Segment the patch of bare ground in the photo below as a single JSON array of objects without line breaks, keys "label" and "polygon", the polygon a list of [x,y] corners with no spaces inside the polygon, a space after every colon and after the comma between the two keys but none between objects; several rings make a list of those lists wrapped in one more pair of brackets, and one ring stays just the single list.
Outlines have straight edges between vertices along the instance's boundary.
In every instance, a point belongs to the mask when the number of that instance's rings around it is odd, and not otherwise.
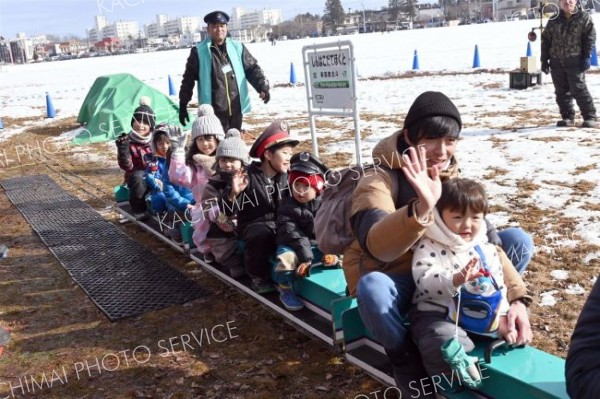
[{"label": "patch of bare ground", "polygon": [[556,142],[563,141],[563,137],[553,136],[551,137],[531,137],[528,139],[534,141],[549,142]]},{"label": "patch of bare ground", "polygon": [[[16,384],[32,376],[39,381],[44,372],[49,379],[55,369],[65,383],[55,380],[53,386],[25,396],[49,399],[78,398],[136,398],[145,397],[191,399],[200,398],[260,398],[275,397],[304,398],[329,398],[352,397],[386,388],[316,340],[294,329],[253,300],[226,285],[202,270],[193,262],[134,225],[120,224],[117,214],[104,209],[112,202],[112,188],[122,182],[123,174],[116,166],[116,150],[112,155],[105,145],[85,146],[90,155],[86,162],[78,160],[68,151],[36,158],[32,164],[0,169],[0,179],[40,173],[48,174],[68,192],[104,212],[105,217],[160,258],[211,291],[212,295],[186,304],[111,323],[74,282],[3,193],[0,193],[0,241],[9,247],[9,257],[0,262],[0,325],[12,329],[12,339],[4,351],[0,365],[0,381]],[[73,128],[74,120],[63,120],[14,136],[2,145],[2,149],[32,143]],[[204,340],[201,347],[192,340],[187,348],[181,345],[183,335],[229,323],[233,328],[231,338],[220,343]],[[96,153],[107,149],[114,163],[109,166],[97,160]],[[137,351],[139,363],[132,360],[132,350],[142,346],[149,348],[150,355]],[[10,395],[8,384],[0,384],[0,396]],[[77,373],[75,368],[87,362],[90,366]],[[103,361],[108,371],[93,366]],[[176,343],[173,351],[169,348],[169,339]],[[63,366],[69,382],[63,378]],[[128,355],[128,366],[122,350]],[[269,121],[256,121],[266,126]]]},{"label": "patch of bare ground", "polygon": [[[523,230],[533,234],[534,243],[537,249],[534,254],[524,279],[534,300],[531,306],[531,322],[534,333],[534,346],[540,349],[564,358],[567,353],[571,335],[580,312],[587,295],[572,295],[564,291],[571,284],[580,284],[588,293],[592,285],[591,281],[600,271],[600,264],[597,262],[586,265],[583,260],[589,253],[597,251],[599,247],[588,244],[579,244],[573,247],[567,247],[561,244],[561,241],[573,239],[573,234],[576,224],[575,220],[562,216],[559,212],[552,210],[543,210],[532,204],[524,204],[520,198],[513,198],[508,201],[513,205],[511,209],[511,222],[517,222]],[[559,291],[555,296],[558,304],[550,307],[540,306],[541,293],[554,290]],[[549,272],[559,269],[569,270],[569,278],[564,281],[554,281]],[[551,226],[553,235],[546,236],[547,226]],[[543,251],[538,248],[549,248],[549,252]]]},{"label": "patch of bare ground", "polygon": [[504,87],[504,84],[499,82],[490,82],[486,83],[481,83],[477,85],[483,89],[489,90],[494,89],[500,89]]},{"label": "patch of bare ground", "polygon": [[502,138],[498,136],[493,135],[488,138],[488,141],[492,142],[492,147],[499,150],[503,150],[506,149],[506,145],[512,141],[509,139]]},{"label": "patch of bare ground", "polygon": [[576,175],[585,173],[591,170],[597,169],[599,164],[595,163],[593,164],[592,164],[581,166],[576,167],[575,171],[572,173]]},{"label": "patch of bare ground", "polygon": [[506,208],[506,207],[494,204],[489,206],[489,213],[510,212],[508,211],[510,210]]},{"label": "patch of bare ground", "polygon": [[516,187],[520,190],[518,196],[518,197],[522,198],[526,198],[530,197],[533,192],[540,188],[541,187],[537,184],[532,181],[534,180],[528,179],[520,179],[516,181]]},{"label": "patch of bare ground", "polygon": [[573,190],[573,195],[588,195],[591,191],[595,189],[596,183],[590,181],[584,180],[580,180],[572,182],[559,181],[553,180],[543,180],[542,183],[552,185],[569,188]]},{"label": "patch of bare ground", "polygon": [[584,209],[592,211],[600,211],[600,204],[596,203],[585,202],[582,206],[581,204],[581,208]]},{"label": "patch of bare ground", "polygon": [[498,167],[492,167],[485,170],[490,171],[485,175],[483,177],[484,180],[495,180],[495,179],[505,175],[509,172],[508,170]]},{"label": "patch of bare ground", "polygon": [[408,79],[416,77],[441,76],[455,76],[466,75],[489,74],[504,74],[509,71],[499,68],[493,69],[479,69],[471,71],[408,71],[400,73],[391,73],[384,76],[374,76],[358,79],[361,80],[381,80],[404,79]]}]

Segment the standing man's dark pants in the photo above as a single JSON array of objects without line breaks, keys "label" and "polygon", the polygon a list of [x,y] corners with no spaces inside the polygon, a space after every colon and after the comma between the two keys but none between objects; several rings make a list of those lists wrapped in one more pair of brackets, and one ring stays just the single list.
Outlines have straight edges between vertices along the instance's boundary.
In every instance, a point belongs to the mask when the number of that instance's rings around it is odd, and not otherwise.
[{"label": "standing man's dark pants", "polygon": [[271,257],[275,255],[277,247],[276,244],[276,231],[274,222],[259,222],[248,225],[244,230],[243,236],[244,246],[244,262],[247,273],[253,277],[259,277],[263,279],[270,279],[271,264],[270,261]]},{"label": "standing man's dark pants", "polygon": [[129,191],[129,202],[134,213],[142,213],[146,212],[147,208],[145,200],[145,196],[148,194],[149,190],[148,190],[145,178],[145,172],[141,170],[137,170],[128,178],[127,184]]},{"label": "standing man's dark pants", "polygon": [[584,120],[596,119],[596,110],[591,96],[587,88],[585,81],[585,75],[579,66],[564,66],[553,59],[550,64],[551,66],[551,74],[555,90],[556,100],[563,120],[571,120],[575,119],[575,111],[573,107],[573,97],[575,100],[580,110]]},{"label": "standing man's dark pants", "polygon": [[226,132],[230,129],[234,128],[241,131],[242,122],[243,116],[240,111],[240,113],[235,113],[232,116],[220,114],[216,114],[222,125],[224,132]]}]

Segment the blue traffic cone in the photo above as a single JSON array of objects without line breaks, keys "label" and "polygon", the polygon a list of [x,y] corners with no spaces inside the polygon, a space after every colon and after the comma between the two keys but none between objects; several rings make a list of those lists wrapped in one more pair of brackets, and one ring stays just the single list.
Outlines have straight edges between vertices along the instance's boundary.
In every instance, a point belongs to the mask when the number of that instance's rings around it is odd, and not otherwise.
[{"label": "blue traffic cone", "polygon": [[172,76],[168,75],[169,94],[169,96],[175,96],[176,94],[175,88],[171,77]]},{"label": "blue traffic cone", "polygon": [[598,56],[597,51],[595,46],[594,44],[592,51],[590,64],[592,65],[590,66],[598,66]]},{"label": "blue traffic cone", "polygon": [[293,61],[290,65],[290,76],[289,81],[291,85],[295,85],[297,82],[294,66]]},{"label": "blue traffic cone", "polygon": [[479,54],[478,47],[479,46],[475,45],[473,63],[473,68],[479,68],[480,66],[480,59]]},{"label": "blue traffic cone", "polygon": [[414,52],[413,61],[412,70],[419,70],[419,62],[417,50],[415,48]]},{"label": "blue traffic cone", "polygon": [[527,44],[527,49],[526,56],[528,57],[533,56],[531,47],[531,43],[529,41]]},{"label": "blue traffic cone", "polygon": [[2,119],[0,117],[0,129],[1,131],[4,127]]},{"label": "blue traffic cone", "polygon": [[56,115],[56,113],[50,96],[47,91],[46,94],[46,100],[47,114],[47,118],[54,118]]}]

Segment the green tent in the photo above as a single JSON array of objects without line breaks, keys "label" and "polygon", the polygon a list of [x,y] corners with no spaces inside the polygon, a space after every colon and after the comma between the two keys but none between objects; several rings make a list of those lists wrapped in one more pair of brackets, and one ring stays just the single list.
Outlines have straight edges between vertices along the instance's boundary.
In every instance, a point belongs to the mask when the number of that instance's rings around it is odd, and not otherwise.
[{"label": "green tent", "polygon": [[98,77],[89,91],[80,109],[77,121],[83,125],[81,131],[74,139],[75,144],[86,144],[114,140],[122,133],[128,133],[131,129],[131,122],[133,111],[138,107],[140,98],[147,95],[151,100],[151,107],[156,115],[157,124],[165,122],[181,126],[178,119],[179,107],[168,96],[149,86],[130,74],[123,73]]}]

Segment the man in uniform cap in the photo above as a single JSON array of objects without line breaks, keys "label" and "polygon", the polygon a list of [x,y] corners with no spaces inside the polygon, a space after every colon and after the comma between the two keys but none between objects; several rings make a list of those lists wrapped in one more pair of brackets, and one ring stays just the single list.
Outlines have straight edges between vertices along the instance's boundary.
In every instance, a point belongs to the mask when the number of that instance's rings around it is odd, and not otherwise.
[{"label": "man in uniform cap", "polygon": [[187,105],[192,97],[195,83],[197,80],[199,104],[211,104],[225,131],[231,128],[241,129],[243,115],[251,111],[251,104],[247,82],[258,92],[265,105],[270,99],[270,85],[257,61],[240,41],[227,37],[227,24],[230,18],[224,11],[213,11],[205,16],[204,20],[207,24],[208,37],[193,47],[187,60],[179,95],[180,104],[179,119],[184,127],[189,120]]},{"label": "man in uniform cap", "polygon": [[238,237],[244,241],[244,263],[247,273],[252,277],[252,289],[260,295],[274,290],[270,281],[270,257],[275,254],[277,246],[276,237],[276,220],[277,210],[282,200],[290,196],[287,179],[293,147],[299,142],[290,138],[288,124],[282,120],[277,120],[270,125],[258,138],[250,150],[250,156],[254,158],[260,158],[260,162],[254,162],[248,167],[247,176],[234,178],[229,194],[226,199],[226,208],[237,210],[238,224]]}]

